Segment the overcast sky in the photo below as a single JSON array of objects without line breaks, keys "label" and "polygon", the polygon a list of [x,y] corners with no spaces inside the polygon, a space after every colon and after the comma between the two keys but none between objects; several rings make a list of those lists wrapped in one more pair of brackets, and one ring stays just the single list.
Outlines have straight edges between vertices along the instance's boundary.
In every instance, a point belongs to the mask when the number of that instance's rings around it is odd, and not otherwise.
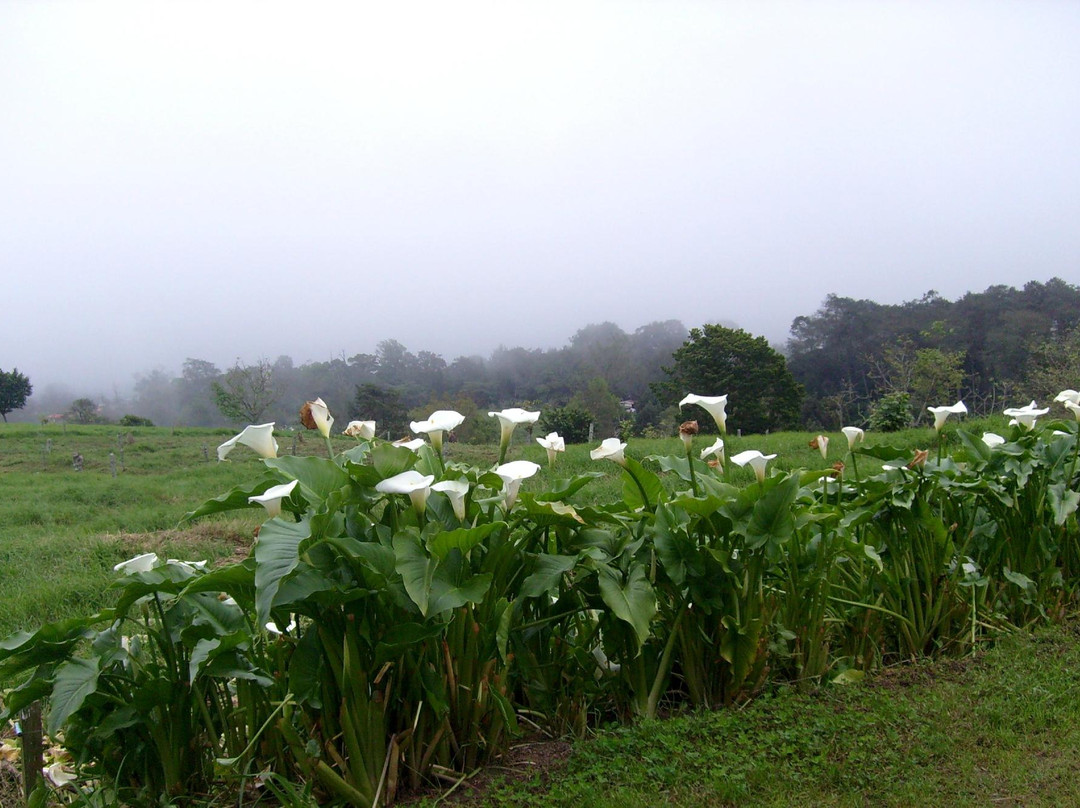
[{"label": "overcast sky", "polygon": [[386,337],[452,358],[500,346],[557,347],[587,323],[614,321],[627,330],[672,317],[690,326],[726,320],[782,343],[794,316],[815,312],[827,293],[899,303],[934,289],[950,299],[988,286],[1058,278],[1080,283],[1080,2],[881,2],[621,2],[125,3],[4,0],[0,10],[0,369],[20,368],[38,385],[62,381],[91,393],[130,386],[135,373],[159,367],[177,374],[186,356],[230,364],[289,354],[298,363],[369,352]]}]

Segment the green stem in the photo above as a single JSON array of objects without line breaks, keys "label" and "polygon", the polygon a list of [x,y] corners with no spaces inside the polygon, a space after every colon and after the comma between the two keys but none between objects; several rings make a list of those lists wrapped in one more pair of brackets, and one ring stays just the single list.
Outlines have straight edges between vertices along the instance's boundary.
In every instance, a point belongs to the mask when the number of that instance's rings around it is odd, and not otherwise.
[{"label": "green stem", "polygon": [[691,483],[694,496],[696,497],[700,495],[692,454],[691,445],[687,442],[686,449],[686,454],[690,471]]}]

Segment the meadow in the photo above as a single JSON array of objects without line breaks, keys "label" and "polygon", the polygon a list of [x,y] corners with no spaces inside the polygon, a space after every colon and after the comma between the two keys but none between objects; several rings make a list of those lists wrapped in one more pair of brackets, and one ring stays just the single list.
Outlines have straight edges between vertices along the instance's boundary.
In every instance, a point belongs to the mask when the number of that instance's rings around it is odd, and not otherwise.
[{"label": "meadow", "polygon": [[[0,672],[11,686],[36,667],[33,680],[7,696],[16,705],[53,691],[53,720],[83,757],[85,782],[118,800],[165,794],[178,804],[257,801],[269,794],[285,802],[372,804],[466,781],[517,738],[586,737],[554,777],[490,785],[478,804],[571,804],[589,794],[605,804],[698,804],[905,804],[925,782],[957,804],[977,804],[988,792],[1037,805],[1025,788],[1070,788],[1045,740],[1075,750],[1063,704],[1075,695],[1075,638],[1066,628],[1032,641],[1015,632],[1072,616],[1077,568],[1075,426],[1029,434],[995,419],[947,427],[868,436],[856,459],[837,433],[824,457],[807,433],[727,437],[727,457],[752,449],[777,456],[760,482],[749,468],[697,460],[713,437],[698,436],[689,457],[678,438],[632,441],[617,463],[590,459],[591,446],[572,446],[549,468],[544,450],[519,428],[507,459],[533,462],[516,501],[493,472],[500,449],[447,442],[443,457],[318,432],[278,433],[279,459],[264,461],[242,447],[218,463],[215,448],[233,433],[219,430],[11,425],[0,430],[0,637],[24,631],[0,647]],[[467,520],[440,493],[419,506],[381,486],[417,469],[468,488]],[[988,777],[979,788],[945,784],[935,763],[952,743],[962,757],[951,770],[1029,763],[1029,780]],[[931,675],[933,688],[874,688],[901,663],[930,670],[931,659],[963,660],[962,675]],[[977,745],[954,733],[895,735],[899,724],[935,721],[926,703],[982,727]],[[285,479],[297,480],[276,519],[246,501]],[[1046,671],[1024,679],[1022,659],[1041,643],[1055,649]],[[858,773],[870,747],[883,763],[883,779]],[[1010,435],[1004,448],[983,447],[977,436],[988,430]],[[114,573],[113,566],[147,552],[153,559]],[[1045,743],[1024,743],[1026,720]],[[70,658],[71,651],[90,648],[91,663]],[[969,673],[985,682],[973,691],[962,686]],[[116,751],[139,748],[116,769]],[[1055,704],[1053,715],[1037,704],[1039,693]],[[987,748],[1011,762],[987,764]],[[846,462],[842,485],[832,465]],[[914,459],[909,470],[882,470]],[[824,735],[830,752],[813,750]]]}]

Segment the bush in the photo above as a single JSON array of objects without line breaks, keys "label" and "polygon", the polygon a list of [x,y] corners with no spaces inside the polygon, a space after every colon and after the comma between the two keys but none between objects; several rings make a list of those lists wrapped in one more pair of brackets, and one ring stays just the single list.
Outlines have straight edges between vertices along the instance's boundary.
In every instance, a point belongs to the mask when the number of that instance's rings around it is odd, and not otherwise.
[{"label": "bush", "polygon": [[906,392],[894,392],[884,396],[872,405],[869,420],[869,428],[875,431],[892,432],[909,428],[912,423],[910,404],[910,395]]},{"label": "bush", "polygon": [[542,430],[546,433],[557,432],[564,440],[568,444],[588,442],[589,436],[589,429],[592,418],[591,414],[582,408],[574,405],[569,405],[565,407],[548,409],[543,411],[540,422]]},{"label": "bush", "polygon": [[153,427],[154,425],[150,419],[130,414],[125,414],[118,422],[118,426],[129,427]]}]

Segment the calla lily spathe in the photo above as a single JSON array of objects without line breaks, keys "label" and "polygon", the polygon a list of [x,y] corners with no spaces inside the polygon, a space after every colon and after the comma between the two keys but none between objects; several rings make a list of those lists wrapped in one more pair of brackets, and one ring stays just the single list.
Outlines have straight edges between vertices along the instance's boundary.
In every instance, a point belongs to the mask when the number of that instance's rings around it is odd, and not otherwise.
[{"label": "calla lily spathe", "polygon": [[1017,424],[1026,429],[1031,429],[1034,425],[1037,417],[1047,414],[1050,408],[1038,408],[1036,403],[1033,399],[1028,406],[1017,408],[1008,408],[1003,411],[1004,415],[1013,419],[1009,425]]},{"label": "calla lily spathe", "polygon": [[217,450],[219,461],[224,461],[226,457],[237,444],[245,445],[252,449],[263,458],[277,458],[278,445],[273,436],[274,421],[263,425],[250,425],[246,427],[237,435],[219,446]]},{"label": "calla lily spathe", "polygon": [[713,418],[722,434],[726,434],[726,407],[728,400],[727,395],[713,397],[696,395],[691,393],[686,395],[679,403],[680,408],[686,405],[698,405],[705,409]]},{"label": "calla lily spathe", "polygon": [[414,469],[410,469],[376,483],[375,489],[380,493],[407,494],[418,513],[423,513],[430,490],[431,485],[434,480],[434,475],[423,475]]},{"label": "calla lily spathe", "polygon": [[981,438],[984,444],[991,449],[997,446],[1004,444],[1007,440],[1003,437],[995,433],[988,432],[984,432]]},{"label": "calla lily spathe", "polygon": [[557,432],[553,432],[542,438],[536,438],[537,443],[547,450],[549,465],[554,465],[558,453],[565,451],[565,441]]},{"label": "calla lily spathe", "polygon": [[504,458],[511,439],[513,431],[518,424],[533,424],[537,422],[540,416],[540,411],[532,412],[516,407],[511,407],[498,412],[488,412],[488,416],[498,418],[500,425],[500,463]]},{"label": "calla lily spathe", "polygon": [[327,406],[320,397],[315,400],[306,402],[300,412],[301,423],[308,429],[317,429],[324,438],[329,438],[330,430],[334,420]]},{"label": "calla lily spathe", "polygon": [[966,406],[962,401],[958,401],[952,406],[926,407],[934,416],[935,420],[934,427],[936,431],[940,431],[949,415],[952,414],[966,414],[968,411]]},{"label": "calla lily spathe", "polygon": [[865,438],[865,432],[860,428],[852,426],[846,426],[841,430],[847,439],[849,452],[853,451],[856,445],[862,442]]},{"label": "calla lily spathe", "polygon": [[732,457],[731,461],[737,465],[742,466],[749,464],[753,470],[759,483],[764,482],[766,468],[768,461],[775,458],[776,454],[765,455],[759,451],[755,450],[746,450]]},{"label": "calla lily spathe", "polygon": [[249,497],[247,502],[261,504],[267,511],[269,518],[273,518],[281,514],[281,504],[282,500],[290,496],[295,488],[298,484],[298,480],[294,480],[289,483],[277,485],[270,488],[260,495]]},{"label": "calla lily spathe", "polygon": [[816,437],[817,447],[823,459],[827,459],[827,453],[829,438],[823,435],[819,435]]},{"label": "calla lily spathe", "polygon": [[158,564],[159,559],[156,553],[151,552],[138,555],[117,564],[113,567],[114,571],[124,574],[132,574],[142,572],[147,572]]},{"label": "calla lily spathe", "polygon": [[1074,416],[1077,422],[1080,422],[1080,404],[1072,401],[1065,401],[1064,405]]},{"label": "calla lily spathe", "polygon": [[406,439],[402,438],[392,443],[393,446],[406,448],[414,452],[418,451],[422,447],[427,443],[421,438]]},{"label": "calla lily spathe", "polygon": [[416,433],[426,433],[437,452],[441,455],[444,433],[453,430],[465,420],[463,415],[455,411],[449,410],[439,410],[434,412],[424,421],[415,421],[410,423],[411,430]]},{"label": "calla lily spathe", "polygon": [[709,447],[701,451],[700,455],[700,459],[704,461],[708,457],[712,455],[716,457],[721,465],[724,463],[724,448],[725,446],[723,438],[717,438],[717,440]]},{"label": "calla lily spathe", "polygon": [[450,501],[456,517],[463,522],[465,519],[465,498],[469,490],[469,483],[465,480],[443,480],[431,486],[431,490],[443,493]]},{"label": "calla lily spathe", "polygon": [[536,474],[540,469],[539,465],[530,461],[518,460],[497,466],[494,471],[503,481],[504,485],[505,509],[509,512],[516,500],[522,481]]},{"label": "calla lily spathe", "polygon": [[617,438],[608,438],[603,441],[599,447],[590,451],[590,455],[591,459],[595,460],[608,459],[620,465],[625,465],[625,461],[624,452],[627,444],[621,441]]},{"label": "calla lily spathe", "polygon": [[376,423],[373,419],[366,421],[350,421],[343,433],[347,436],[368,440],[372,439],[375,435]]},{"label": "calla lily spathe", "polygon": [[1070,389],[1062,390],[1053,400],[1057,403],[1062,403],[1071,402],[1080,405],[1080,392]]}]

